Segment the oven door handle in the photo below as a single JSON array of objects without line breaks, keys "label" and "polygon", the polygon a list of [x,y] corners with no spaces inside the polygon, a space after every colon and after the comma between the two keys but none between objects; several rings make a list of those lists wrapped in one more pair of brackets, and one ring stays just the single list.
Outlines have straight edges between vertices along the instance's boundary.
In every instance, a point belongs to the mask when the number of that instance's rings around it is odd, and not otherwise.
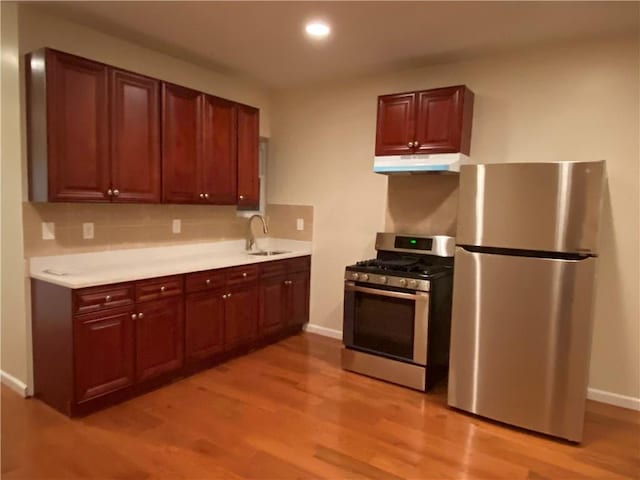
[{"label": "oven door handle", "polygon": [[412,300],[417,300],[422,298],[427,295],[405,293],[373,288],[358,286],[347,283],[345,286],[345,291],[349,291],[365,293],[401,299]]}]

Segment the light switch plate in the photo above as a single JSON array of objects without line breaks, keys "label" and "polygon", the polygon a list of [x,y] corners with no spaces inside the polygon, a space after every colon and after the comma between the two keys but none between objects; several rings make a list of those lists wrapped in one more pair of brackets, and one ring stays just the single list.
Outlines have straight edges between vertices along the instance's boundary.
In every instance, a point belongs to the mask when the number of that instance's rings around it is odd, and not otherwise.
[{"label": "light switch plate", "polygon": [[55,223],[53,222],[44,222],[40,225],[42,225],[42,239],[45,240],[51,240],[55,239]]},{"label": "light switch plate", "polygon": [[304,219],[302,218],[298,218],[296,221],[296,227],[298,231],[303,231],[304,229]]},{"label": "light switch plate", "polygon": [[83,238],[84,239],[94,239],[94,223],[92,222],[87,222],[82,224]]},{"label": "light switch plate", "polygon": [[181,233],[181,220],[179,219],[173,219],[172,222],[172,231],[174,234],[178,234]]}]

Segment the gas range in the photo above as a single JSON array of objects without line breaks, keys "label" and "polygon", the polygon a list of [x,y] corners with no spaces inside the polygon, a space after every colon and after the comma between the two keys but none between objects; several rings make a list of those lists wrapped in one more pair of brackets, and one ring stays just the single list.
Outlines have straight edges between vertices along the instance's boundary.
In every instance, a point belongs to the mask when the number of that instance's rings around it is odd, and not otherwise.
[{"label": "gas range", "polygon": [[344,279],[344,303],[342,364],[344,369],[425,391],[446,374],[448,363],[454,251],[455,239],[445,236],[414,236],[389,233],[378,233],[376,239],[377,257],[346,267]]}]

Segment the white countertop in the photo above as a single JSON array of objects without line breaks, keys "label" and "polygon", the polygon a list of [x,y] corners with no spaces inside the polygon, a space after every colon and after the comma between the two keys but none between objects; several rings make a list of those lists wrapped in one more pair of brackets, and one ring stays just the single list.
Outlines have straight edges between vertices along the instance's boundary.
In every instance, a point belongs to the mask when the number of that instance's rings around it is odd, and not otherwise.
[{"label": "white countertop", "polygon": [[146,248],[115,250],[75,254],[29,258],[30,277],[69,288],[81,288],[206,270],[258,263],[307,255],[311,255],[311,242],[269,238],[257,239],[256,245],[259,250],[283,250],[289,253],[272,256],[256,256],[245,253],[245,240],[238,240]]}]

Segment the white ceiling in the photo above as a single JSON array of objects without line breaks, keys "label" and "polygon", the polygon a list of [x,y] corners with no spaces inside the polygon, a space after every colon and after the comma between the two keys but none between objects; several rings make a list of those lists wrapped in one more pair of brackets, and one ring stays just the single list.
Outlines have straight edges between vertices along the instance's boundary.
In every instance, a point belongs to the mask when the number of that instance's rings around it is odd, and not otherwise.
[{"label": "white ceiling", "polygon": [[[592,37],[624,32],[638,31],[640,4],[635,2],[346,2],[116,2],[47,2],[47,7],[55,13],[142,44],[224,72],[232,72],[255,79],[273,88],[285,88],[306,83],[353,76],[415,65],[455,60],[472,56],[566,39]],[[305,22],[310,19],[324,19],[332,25],[332,35],[325,41],[310,41],[303,33]]]}]

